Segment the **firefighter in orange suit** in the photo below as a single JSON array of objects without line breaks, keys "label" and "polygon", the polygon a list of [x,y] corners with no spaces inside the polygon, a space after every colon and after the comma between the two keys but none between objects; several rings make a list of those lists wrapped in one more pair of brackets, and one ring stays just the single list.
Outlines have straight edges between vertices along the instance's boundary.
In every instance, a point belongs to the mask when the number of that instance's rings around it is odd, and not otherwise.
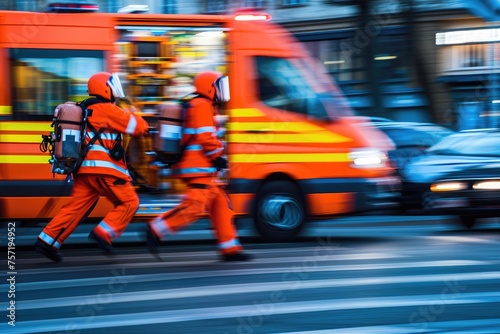
[{"label": "firefighter in orange suit", "polygon": [[88,84],[88,92],[91,97],[83,102],[84,107],[88,110],[88,122],[85,142],[89,143],[94,136],[99,136],[90,147],[78,171],[74,176],[74,183],[70,202],[62,208],[43,230],[38,237],[35,246],[36,250],[51,260],[58,262],[63,261],[59,250],[64,241],[68,238],[78,225],[94,207],[100,196],[106,196],[114,207],[90,233],[89,238],[95,241],[105,254],[113,254],[112,241],[123,233],[139,206],[139,198],[132,184],[124,155],[122,133],[134,136],[140,136],[148,134],[148,123],[139,115],[125,111],[116,105],[116,99],[125,97],[118,75],[105,72],[99,72],[90,77]]},{"label": "firefighter in orange suit", "polygon": [[158,256],[158,249],[160,241],[175,233],[180,229],[204,216],[208,212],[218,240],[218,248],[222,261],[245,261],[250,259],[250,255],[243,252],[233,222],[234,212],[227,194],[220,183],[216,182],[217,171],[228,168],[228,161],[223,157],[224,151],[223,143],[217,138],[214,117],[217,113],[217,104],[229,101],[229,91],[228,78],[217,72],[203,72],[194,79],[195,96],[190,102],[186,111],[181,146],[185,147],[180,161],[173,168],[174,173],[187,182],[187,192],[185,198],[177,207],[160,215],[149,223],[146,234],[148,248],[153,255]]}]

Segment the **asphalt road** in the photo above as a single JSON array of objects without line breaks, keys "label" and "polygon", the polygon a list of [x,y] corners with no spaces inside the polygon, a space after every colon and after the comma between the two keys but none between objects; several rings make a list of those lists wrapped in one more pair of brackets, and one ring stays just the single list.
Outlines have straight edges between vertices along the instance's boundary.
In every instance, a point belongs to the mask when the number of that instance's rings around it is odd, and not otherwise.
[{"label": "asphalt road", "polygon": [[[382,236],[403,236],[424,235],[430,233],[448,231],[462,227],[455,216],[411,215],[360,215],[312,221],[308,222],[299,236],[304,237],[318,237],[327,235],[339,237]],[[213,232],[208,219],[202,219],[187,227],[179,233],[169,238],[174,241],[213,240]],[[16,226],[16,246],[29,246],[33,245],[37,237],[47,222],[32,223],[27,227],[17,222],[13,222]],[[131,222],[121,237],[114,242],[119,243],[135,243],[144,241],[144,230],[146,226],[145,222]],[[66,240],[64,244],[89,244],[88,235],[96,223],[88,222],[78,226],[72,235]],[[257,237],[259,233],[254,229],[252,219],[238,219],[236,223],[238,228],[238,232],[241,237]],[[500,227],[499,219],[484,219],[479,226],[483,227]],[[4,221],[0,235],[0,245],[7,244],[6,236],[7,225]]]},{"label": "asphalt road", "polygon": [[[213,241],[167,242],[162,248],[163,261],[156,260],[138,243],[117,245],[117,256],[107,259],[92,245],[69,245],[63,249],[64,261],[58,264],[52,263],[36,254],[28,247],[16,248],[15,271],[4,271],[7,277],[1,281],[3,312],[8,311],[0,326],[0,333],[202,333],[210,334],[271,333],[277,334],[381,333],[500,333],[500,230],[494,221],[490,226],[485,224],[473,231],[450,229],[396,235],[390,233],[367,236],[338,237],[332,233],[317,237],[304,238],[294,243],[272,244],[260,243],[248,238],[242,239],[246,250],[254,256],[253,261],[241,263],[221,263],[216,256],[216,247]],[[10,316],[15,315],[15,326],[9,325]],[[13,300],[16,308],[7,309]],[[10,290],[15,296],[7,297]]]}]

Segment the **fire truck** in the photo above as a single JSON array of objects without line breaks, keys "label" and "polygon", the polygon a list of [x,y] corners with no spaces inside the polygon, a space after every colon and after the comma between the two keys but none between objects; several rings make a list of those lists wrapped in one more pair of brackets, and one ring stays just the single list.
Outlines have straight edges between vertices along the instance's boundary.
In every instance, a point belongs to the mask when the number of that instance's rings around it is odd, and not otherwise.
[{"label": "fire truck", "polygon": [[[78,101],[87,98],[86,83],[91,74],[100,71],[118,73],[134,107],[155,128],[158,106],[191,93],[194,75],[207,70],[215,70],[230,76],[231,100],[223,107],[224,135],[230,167],[228,188],[237,219],[246,218],[263,237],[271,241],[293,240],[310,219],[356,214],[395,206],[399,195],[399,181],[387,159],[387,153],[392,147],[386,136],[374,128],[359,125],[347,101],[335,81],[292,35],[262,13],[245,12],[226,15],[135,14],[125,13],[68,13],[56,10],[51,12],[24,12],[0,11],[0,171],[0,220],[28,225],[34,222],[48,222],[70,198],[72,183],[65,175],[52,174],[48,154],[40,151],[41,136],[50,132],[54,107],[66,101]],[[130,138],[127,142],[127,159],[142,203],[133,222],[144,222],[178,204],[185,189],[181,181],[172,176],[169,167],[156,162],[151,138]],[[111,208],[111,203],[102,197],[86,219],[101,219]]]}]

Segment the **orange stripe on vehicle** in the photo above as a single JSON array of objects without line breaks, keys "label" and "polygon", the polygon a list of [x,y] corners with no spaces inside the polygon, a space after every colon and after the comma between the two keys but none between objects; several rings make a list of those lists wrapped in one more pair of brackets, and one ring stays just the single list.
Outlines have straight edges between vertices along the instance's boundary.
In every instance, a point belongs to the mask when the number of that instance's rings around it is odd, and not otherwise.
[{"label": "orange stripe on vehicle", "polygon": [[49,156],[49,152],[41,152],[40,145],[35,145],[32,143],[8,143],[0,142],[0,151],[2,154],[17,155],[39,155],[37,154]]},{"label": "orange stripe on vehicle", "polygon": [[[2,200],[2,206],[3,210],[0,213],[0,218],[17,219],[23,219],[27,217],[35,217],[38,219],[49,219],[55,216],[61,209],[64,205],[71,201],[71,197],[31,197],[29,200],[29,205],[26,205],[27,198],[23,197],[4,197]],[[89,218],[99,218],[103,217],[111,210],[113,206],[105,197],[101,197],[93,211],[90,213]]]},{"label": "orange stripe on vehicle", "polygon": [[252,208],[250,206],[252,200],[255,196],[255,194],[249,193],[247,194],[230,194],[231,203],[232,203],[233,210],[241,215],[244,215],[249,214]]},{"label": "orange stripe on vehicle", "polygon": [[314,215],[320,215],[341,214],[349,212],[352,212],[354,204],[354,193],[323,193],[321,194],[311,194],[307,195],[309,214]]}]

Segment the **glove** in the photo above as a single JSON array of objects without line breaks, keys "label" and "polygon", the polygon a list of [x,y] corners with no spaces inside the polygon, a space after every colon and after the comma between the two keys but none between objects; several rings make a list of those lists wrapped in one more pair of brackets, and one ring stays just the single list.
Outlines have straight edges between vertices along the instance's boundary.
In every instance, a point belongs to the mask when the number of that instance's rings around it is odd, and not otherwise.
[{"label": "glove", "polygon": [[218,157],[212,161],[212,162],[214,166],[219,171],[223,169],[227,169],[228,167],[228,160],[220,156]]}]

